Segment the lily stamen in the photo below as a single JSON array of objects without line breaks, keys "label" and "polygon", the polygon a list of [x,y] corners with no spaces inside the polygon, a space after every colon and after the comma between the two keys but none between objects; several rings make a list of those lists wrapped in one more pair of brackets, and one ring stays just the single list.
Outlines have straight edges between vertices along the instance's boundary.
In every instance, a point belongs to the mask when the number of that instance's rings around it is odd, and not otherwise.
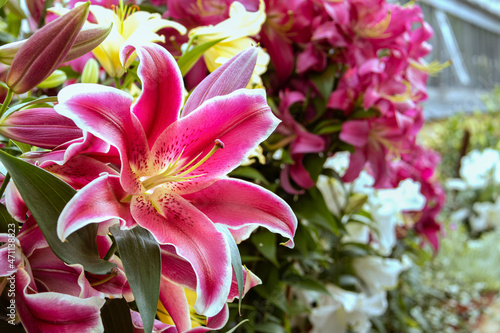
[{"label": "lily stamen", "polygon": [[184,151],[184,148],[174,162],[169,164],[165,171],[164,171],[159,174],[149,178],[144,181],[143,185],[147,191],[148,190],[154,187],[162,184],[168,182],[180,182],[195,178],[202,176],[202,174],[198,175],[186,176],[188,174],[194,171],[206,161],[219,149],[224,147],[223,141],[216,139],[214,143],[214,147],[200,160],[196,164],[192,165],[196,160],[200,157],[201,153],[184,165],[177,166],[182,155]]}]

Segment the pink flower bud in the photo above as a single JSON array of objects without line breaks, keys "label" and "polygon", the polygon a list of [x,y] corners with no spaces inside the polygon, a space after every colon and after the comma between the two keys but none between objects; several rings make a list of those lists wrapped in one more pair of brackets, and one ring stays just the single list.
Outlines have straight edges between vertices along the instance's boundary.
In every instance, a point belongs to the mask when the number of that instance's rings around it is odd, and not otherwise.
[{"label": "pink flower bud", "polygon": [[62,63],[75,41],[88,15],[90,2],[88,2],[80,6],[76,7],[65,15],[51,22],[33,34],[19,50],[14,59],[10,70],[8,74],[6,83],[14,93],[23,93],[28,91],[44,80]]},{"label": "pink flower bud", "polygon": [[[70,61],[82,56],[87,53],[92,51],[96,47],[104,41],[109,34],[112,28],[112,24],[107,25],[98,25],[92,28],[82,29],[78,34],[76,40],[64,59],[62,63]],[[0,47],[0,62],[6,65],[12,65],[15,56],[20,49],[27,41],[28,39],[6,44]]]},{"label": "pink flower bud", "polygon": [[61,144],[71,140],[76,139],[82,136],[81,130],[76,126],[72,120],[58,114],[51,108],[36,108],[17,111],[7,116],[0,124],[0,134],[8,138],[42,148],[51,149]]}]

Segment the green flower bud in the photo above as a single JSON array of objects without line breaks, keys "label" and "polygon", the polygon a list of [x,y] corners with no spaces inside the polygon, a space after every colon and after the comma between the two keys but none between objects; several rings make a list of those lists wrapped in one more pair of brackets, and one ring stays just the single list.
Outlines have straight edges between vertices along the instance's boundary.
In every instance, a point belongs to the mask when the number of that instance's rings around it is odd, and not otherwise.
[{"label": "green flower bud", "polygon": [[99,77],[99,65],[97,61],[93,58],[92,58],[87,61],[87,62],[84,67],[83,72],[81,78],[81,82],[84,83],[98,83]]},{"label": "green flower bud", "polygon": [[65,72],[60,70],[55,70],[49,77],[39,84],[36,86],[39,88],[53,88],[58,86],[64,83],[67,78],[67,76]]}]

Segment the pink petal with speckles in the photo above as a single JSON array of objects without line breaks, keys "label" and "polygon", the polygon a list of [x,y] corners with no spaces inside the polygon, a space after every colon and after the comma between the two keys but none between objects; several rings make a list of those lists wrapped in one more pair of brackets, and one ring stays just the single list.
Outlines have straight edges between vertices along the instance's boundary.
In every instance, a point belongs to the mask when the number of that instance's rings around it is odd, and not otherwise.
[{"label": "pink petal with speckles", "polygon": [[253,90],[240,89],[228,95],[215,97],[205,102],[197,109],[185,117],[180,119],[167,128],[158,139],[153,148],[151,156],[154,169],[160,171],[164,169],[182,153],[181,164],[186,164],[195,158],[199,160],[213,149],[215,140],[221,140],[225,148],[220,149],[199,167],[185,176],[200,176],[184,182],[170,183],[172,190],[178,193],[191,193],[209,185],[238,166],[259,143],[267,138],[280,122],[273,114],[266,101],[265,92],[259,89]]},{"label": "pink petal with speckles", "polygon": [[131,209],[132,215],[138,224],[152,232],[155,237],[160,244],[169,244],[174,246],[178,255],[190,263],[197,277],[196,291],[198,296],[195,305],[195,309],[198,313],[208,316],[214,316],[221,310],[225,303],[229,292],[231,281],[231,267],[229,255],[229,247],[223,235],[216,229],[214,224],[202,213],[184,199],[174,193],[170,193],[159,186],[152,195],[134,196],[131,203]]}]

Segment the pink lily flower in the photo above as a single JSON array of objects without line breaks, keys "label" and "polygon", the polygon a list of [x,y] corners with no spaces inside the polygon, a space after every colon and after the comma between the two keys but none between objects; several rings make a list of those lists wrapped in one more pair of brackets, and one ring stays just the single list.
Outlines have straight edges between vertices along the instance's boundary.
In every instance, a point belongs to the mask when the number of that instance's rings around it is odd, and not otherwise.
[{"label": "pink lily flower", "polygon": [[325,150],[325,140],[320,136],[311,133],[302,125],[294,119],[289,110],[292,105],[296,103],[301,103],[305,100],[305,96],[300,92],[288,90],[280,93],[281,102],[278,116],[283,121],[278,127],[277,132],[287,136],[284,140],[291,140],[290,151],[294,164],[285,166],[282,170],[280,177],[283,187],[288,193],[295,194],[301,194],[304,190],[295,190],[288,177],[290,176],[296,184],[303,188],[309,188],[314,187],[315,183],[302,163],[305,154],[310,153],[317,153]]},{"label": "pink lily flower", "polygon": [[159,243],[173,245],[178,255],[190,263],[197,277],[196,292],[198,296],[195,306],[196,312],[211,317],[219,313],[226,301],[231,285],[231,268],[228,245],[224,236],[217,228],[217,223],[235,229],[255,224],[263,226],[290,239],[285,245],[292,247],[297,221],[288,205],[276,195],[253,184],[223,177],[238,166],[252,150],[275,129],[279,121],[273,115],[266,102],[264,91],[239,89],[223,96],[212,96],[208,99],[198,97],[206,91],[195,91],[190,98],[197,99],[197,106],[189,102],[192,112],[179,119],[182,102],[182,77],[174,59],[165,49],[153,44],[138,46],[126,45],[121,52],[122,63],[135,51],[140,59],[138,74],[142,82],[142,93],[135,102],[131,96],[117,89],[89,84],[77,84],[64,88],[58,95],[59,103],[55,108],[57,112],[70,118],[83,130],[114,146],[119,151],[121,162],[120,176],[104,174],[81,189],[68,204],[61,214],[58,224],[58,235],[62,239],[87,224],[118,218],[123,228],[130,228],[138,224],[151,231]]},{"label": "pink lily flower", "polygon": [[[127,294],[128,299],[132,300],[130,291],[119,259],[113,256],[110,260],[118,264],[115,276],[107,277],[92,276],[89,281],[82,266],[77,264],[68,266],[54,255],[33,218],[29,218],[22,228],[16,240],[16,253],[15,268],[10,270],[10,263],[2,261],[7,260],[9,251],[7,243],[0,247],[0,256],[1,264],[0,276],[10,276],[14,274],[16,291],[15,296],[16,311],[23,325],[28,332],[93,332],[103,330],[100,314],[100,308],[104,305],[104,296],[122,297],[123,293]],[[98,242],[103,253],[112,243],[108,237],[99,237]],[[8,235],[0,233],[0,242],[8,242]]]}]

